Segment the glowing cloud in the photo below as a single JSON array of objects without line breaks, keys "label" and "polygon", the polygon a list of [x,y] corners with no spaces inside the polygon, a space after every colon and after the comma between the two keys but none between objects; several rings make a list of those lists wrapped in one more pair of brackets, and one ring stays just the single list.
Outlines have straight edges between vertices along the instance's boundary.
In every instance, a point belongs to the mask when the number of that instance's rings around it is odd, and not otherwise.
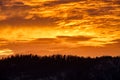
[{"label": "glowing cloud", "polygon": [[14,54],[12,50],[8,49],[4,49],[0,50],[0,56],[3,55],[13,55]]},{"label": "glowing cloud", "polygon": [[[118,0],[1,0],[0,3],[0,39],[3,40],[8,40],[6,41],[0,41],[0,45],[3,45],[0,47],[3,47],[6,43],[6,47],[7,46],[12,43],[15,44],[13,43],[19,44],[20,41],[20,43],[29,44],[36,44],[41,45],[38,47],[41,47],[51,45],[59,47],[64,47],[64,45],[68,47],[76,48],[83,47],[104,47],[104,48],[109,45],[114,45],[118,43],[119,43],[120,35],[120,4],[119,6],[120,1]],[[48,50],[51,51],[57,51],[55,50]],[[62,48],[59,49],[62,50]]]}]

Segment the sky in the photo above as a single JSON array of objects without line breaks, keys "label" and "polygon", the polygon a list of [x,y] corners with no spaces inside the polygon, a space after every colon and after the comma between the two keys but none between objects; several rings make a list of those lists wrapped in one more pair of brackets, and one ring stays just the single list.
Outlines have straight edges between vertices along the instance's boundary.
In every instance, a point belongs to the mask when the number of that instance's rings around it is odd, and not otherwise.
[{"label": "sky", "polygon": [[110,56],[120,56],[120,0],[0,0],[0,57],[11,55],[20,54],[36,54],[41,56],[46,55],[51,55],[56,54],[67,55],[88,56],[92,57],[109,55]]}]

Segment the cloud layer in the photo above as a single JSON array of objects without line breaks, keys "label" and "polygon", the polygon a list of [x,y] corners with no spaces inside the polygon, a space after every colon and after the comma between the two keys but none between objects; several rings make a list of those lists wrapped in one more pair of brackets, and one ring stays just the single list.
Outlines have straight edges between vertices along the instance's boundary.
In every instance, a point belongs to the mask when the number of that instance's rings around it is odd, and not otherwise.
[{"label": "cloud layer", "polygon": [[119,38],[120,40],[120,0],[0,0],[0,46],[6,45],[12,42],[25,42],[37,44],[39,43],[44,44],[41,46],[46,46],[51,44],[58,45],[60,45],[57,47],[63,47],[63,45],[74,47],[86,46],[99,47],[114,46],[120,43]]}]

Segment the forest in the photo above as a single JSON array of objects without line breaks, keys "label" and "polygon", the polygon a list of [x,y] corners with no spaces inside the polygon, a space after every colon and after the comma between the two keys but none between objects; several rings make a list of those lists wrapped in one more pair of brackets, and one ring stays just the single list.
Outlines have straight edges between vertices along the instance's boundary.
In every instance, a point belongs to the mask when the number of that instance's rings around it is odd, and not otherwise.
[{"label": "forest", "polygon": [[0,80],[120,80],[120,56],[113,57],[109,56],[104,56],[93,58],[87,57],[83,57],[68,55],[60,55],[44,56],[30,55],[32,54],[28,55],[20,55],[10,56],[6,58],[1,59],[0,62]]}]

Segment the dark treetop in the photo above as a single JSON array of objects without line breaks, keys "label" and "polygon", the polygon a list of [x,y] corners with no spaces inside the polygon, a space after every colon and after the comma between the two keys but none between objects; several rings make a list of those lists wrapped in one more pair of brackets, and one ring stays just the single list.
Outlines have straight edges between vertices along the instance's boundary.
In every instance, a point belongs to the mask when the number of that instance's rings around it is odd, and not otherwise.
[{"label": "dark treetop", "polygon": [[120,57],[115,57],[105,56],[93,58],[88,58],[73,56],[65,56],[60,55],[46,56],[41,57],[36,55],[15,55],[17,56],[13,56],[0,60],[0,80],[120,80]]}]

